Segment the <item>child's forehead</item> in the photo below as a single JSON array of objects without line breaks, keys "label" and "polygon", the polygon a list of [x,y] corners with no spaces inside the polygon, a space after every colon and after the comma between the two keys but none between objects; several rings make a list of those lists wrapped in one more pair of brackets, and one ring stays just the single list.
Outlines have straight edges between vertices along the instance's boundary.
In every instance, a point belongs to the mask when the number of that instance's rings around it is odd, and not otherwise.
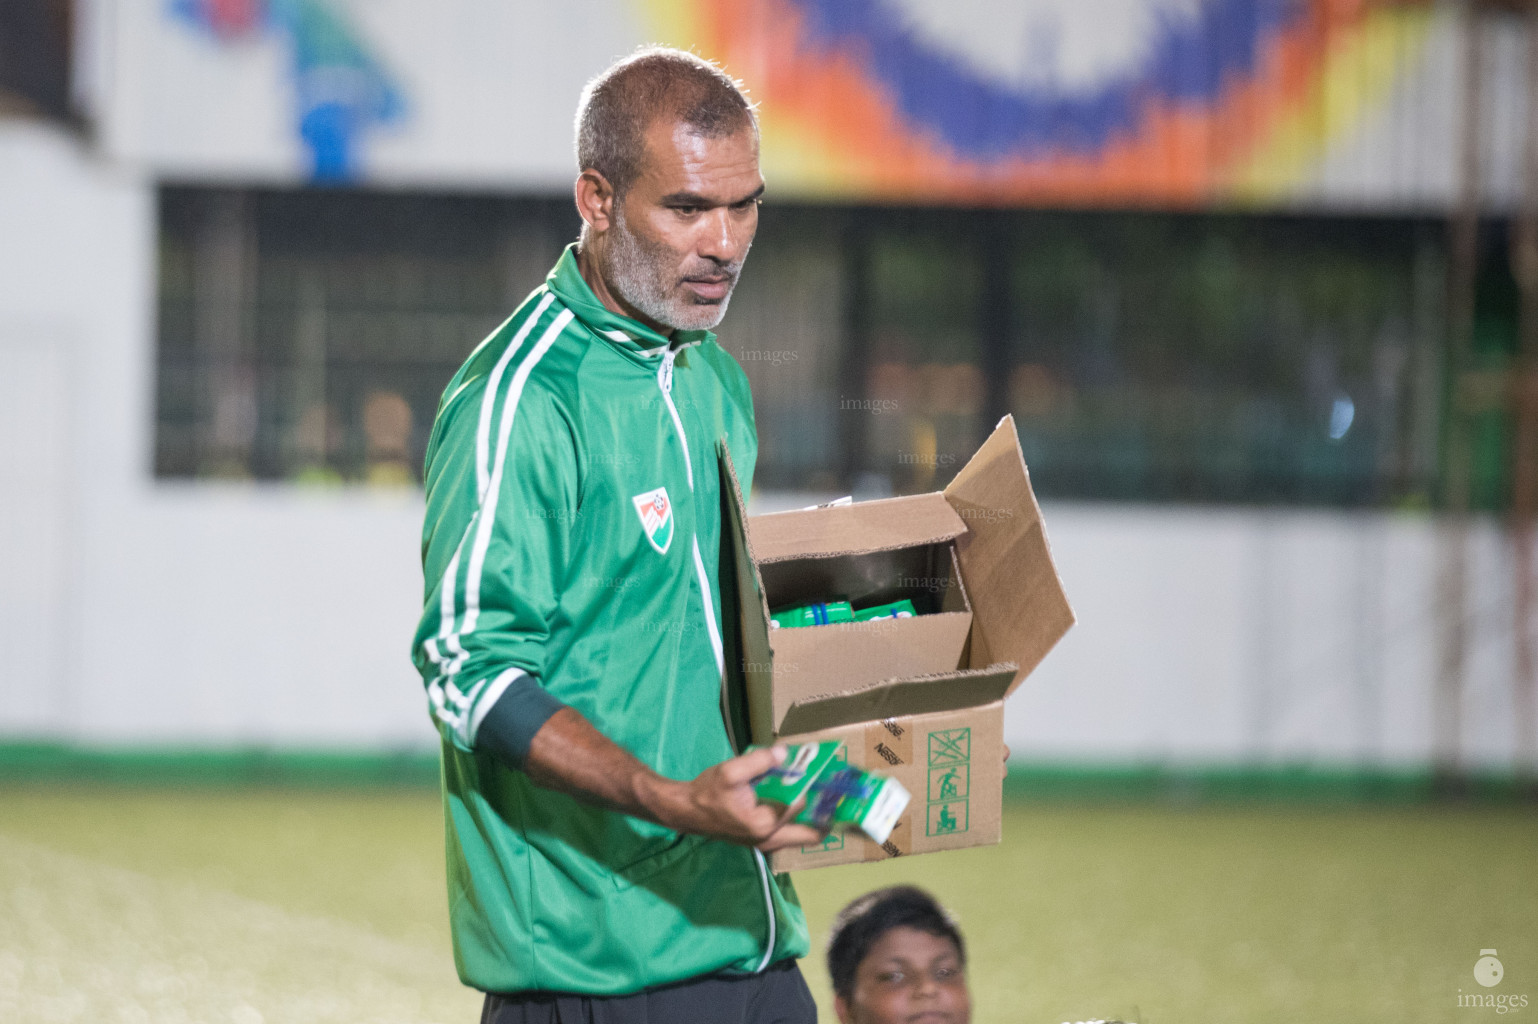
[{"label": "child's forehead", "polygon": [[898,925],[884,931],[871,945],[862,963],[882,960],[901,959],[913,962],[928,962],[943,956],[959,956],[959,950],[951,938],[906,925]]}]

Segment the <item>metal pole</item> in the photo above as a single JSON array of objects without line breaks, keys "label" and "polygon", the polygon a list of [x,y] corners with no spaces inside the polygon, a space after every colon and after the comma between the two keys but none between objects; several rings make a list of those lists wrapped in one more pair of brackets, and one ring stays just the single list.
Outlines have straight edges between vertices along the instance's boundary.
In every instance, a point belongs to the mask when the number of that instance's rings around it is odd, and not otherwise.
[{"label": "metal pole", "polygon": [[255,285],[256,253],[250,200],[245,193],[223,189],[210,196],[195,238],[194,305],[197,355],[205,375],[199,408],[198,469],[202,475],[247,477],[250,473],[257,428],[256,396],[249,350],[252,328],[252,301]]},{"label": "metal pole", "polygon": [[864,210],[851,211],[842,233],[844,276],[843,336],[837,371],[838,400],[839,478],[847,493],[852,493],[859,477],[868,467],[867,453],[869,416],[866,403],[871,349],[870,311],[871,305],[871,239],[868,226],[874,215]]},{"label": "metal pole", "polygon": [[1519,774],[1538,776],[1538,752],[1535,748],[1535,704],[1535,678],[1538,674],[1538,631],[1535,627],[1534,521],[1538,506],[1538,5],[1532,5],[1525,14],[1527,84],[1525,138],[1525,164],[1522,196],[1512,235],[1511,266],[1519,293],[1519,350],[1512,381],[1512,405],[1514,416],[1511,519],[1510,526],[1514,550],[1515,593],[1513,708],[1515,723],[1514,765]]},{"label": "metal pole", "polygon": [[990,209],[980,214],[979,235],[984,262],[981,308],[980,367],[983,378],[982,434],[973,441],[980,444],[994,426],[1009,410],[1009,382],[1014,314],[1012,296],[1012,259],[1013,255],[1011,223],[1004,210]]},{"label": "metal pole", "polygon": [[1443,785],[1452,785],[1460,774],[1463,690],[1468,633],[1467,608],[1468,537],[1472,454],[1463,378],[1468,366],[1473,333],[1482,166],[1480,126],[1483,46],[1480,18],[1470,3],[1459,8],[1464,45],[1461,96],[1461,184],[1459,198],[1449,223],[1450,245],[1448,359],[1450,388],[1446,440],[1444,512],[1437,600],[1440,631],[1440,652],[1434,695],[1434,768]]}]

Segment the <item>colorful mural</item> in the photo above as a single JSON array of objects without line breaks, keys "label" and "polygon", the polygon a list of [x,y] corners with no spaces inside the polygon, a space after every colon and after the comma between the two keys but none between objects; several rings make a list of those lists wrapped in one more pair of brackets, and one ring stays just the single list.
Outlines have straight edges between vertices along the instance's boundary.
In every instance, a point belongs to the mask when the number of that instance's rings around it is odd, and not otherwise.
[{"label": "colorful mural", "polygon": [[[637,0],[660,39],[714,57],[749,84],[761,106],[766,171],[778,188],[827,196],[967,202],[1185,206],[1275,201],[1306,181],[1331,142],[1350,130],[1417,58],[1431,16],[1423,10],[1359,0],[1128,0],[1112,4],[1045,1],[992,6],[992,16],[935,21],[933,8],[899,0]],[[1101,59],[1076,77],[1054,72],[1063,64],[1064,42]],[[1019,37],[1017,75],[998,60],[1000,31]]]},{"label": "colorful mural", "polygon": [[[149,16],[123,19],[122,68],[140,82],[120,94],[155,100],[108,105],[124,153],[182,178],[244,171],[266,180],[401,183],[563,191],[570,185],[570,111],[583,78],[642,41],[668,42],[713,57],[746,82],[762,109],[765,169],[776,196],[859,201],[1159,208],[1440,209],[1452,201],[1458,125],[1445,96],[1456,81],[1459,47],[1452,8],[1393,0],[580,0],[568,5],[451,0],[430,4],[319,0],[124,0]],[[1486,188],[1491,196],[1515,195],[1520,153],[1493,153]],[[1507,107],[1523,90],[1520,58],[1492,67],[1489,92]],[[217,62],[188,45],[215,47]]]},{"label": "colorful mural", "polygon": [[403,96],[382,63],[348,19],[327,0],[170,0],[170,12],[220,44],[235,44],[260,38],[270,33],[278,35],[289,50],[297,132],[311,158],[310,177],[317,182],[348,182],[360,178],[359,144],[361,134],[371,126],[400,120],[405,112]]}]

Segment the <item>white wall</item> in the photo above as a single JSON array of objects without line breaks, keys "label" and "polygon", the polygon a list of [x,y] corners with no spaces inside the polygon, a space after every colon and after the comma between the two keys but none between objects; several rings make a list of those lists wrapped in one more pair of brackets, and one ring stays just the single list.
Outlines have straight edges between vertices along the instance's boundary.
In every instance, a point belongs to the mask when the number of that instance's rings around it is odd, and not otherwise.
[{"label": "white wall", "polygon": [[[1411,765],[1429,762],[1433,748],[1433,691],[1438,651],[1438,526],[1427,517],[1317,512],[1146,508],[1048,503],[1044,509],[1050,540],[1080,622],[1008,705],[1007,732],[1016,753],[1050,759]],[[1469,649],[1460,745],[1469,764],[1506,765],[1514,752],[1512,559],[1508,538],[1490,521],[1476,525],[1470,541]]]},{"label": "white wall", "polygon": [[[400,120],[359,132],[369,176],[378,182],[566,191],[572,175],[571,127],[579,92],[589,76],[653,36],[645,18],[626,0],[568,0],[560,5],[482,0],[424,3],[417,0],[344,0],[333,7],[346,17],[405,103]],[[104,149],[171,178],[295,183],[308,177],[306,152],[297,132],[292,43],[278,32],[260,28],[236,39],[219,41],[173,14],[165,0],[77,0],[93,33],[92,105],[103,129]]]},{"label": "white wall", "polygon": [[[154,210],[150,183],[94,161],[56,130],[0,120],[0,740],[49,737],[92,743],[373,747],[428,746],[433,740],[408,648],[418,612],[420,497],[360,491],[314,492],[279,486],[154,482],[151,473]],[[1009,705],[1007,738],[1018,756],[1054,760],[1420,764],[1431,756],[1436,527],[1425,517],[1047,503],[1048,533],[1080,622]],[[1504,765],[1512,750],[1510,552],[1500,531],[1488,522],[1477,528],[1471,574],[1472,644],[1463,747],[1476,764]]]},{"label": "white wall", "polygon": [[135,180],[88,162],[69,135],[29,123],[0,121],[0,382],[4,409],[4,479],[0,483],[0,618],[5,622],[0,665],[0,719],[9,729],[57,729],[69,712],[73,689],[83,667],[82,617],[98,611],[92,588],[114,508],[142,474],[143,405],[150,296],[148,273],[153,241],[149,190]]},{"label": "white wall", "polygon": [[324,496],[283,489],[170,485],[152,480],[154,208],[149,182],[93,160],[61,131],[21,122],[0,123],[0,445],[0,736],[55,736],[105,742],[254,743],[391,746],[430,744],[432,737],[407,653],[418,610],[420,498],[360,492]]}]

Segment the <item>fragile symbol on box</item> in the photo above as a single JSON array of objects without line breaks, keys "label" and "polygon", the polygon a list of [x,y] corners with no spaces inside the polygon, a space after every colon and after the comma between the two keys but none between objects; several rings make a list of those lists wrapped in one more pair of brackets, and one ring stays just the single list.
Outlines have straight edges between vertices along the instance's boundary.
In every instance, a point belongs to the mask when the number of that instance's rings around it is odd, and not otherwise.
[{"label": "fragile symbol on box", "polygon": [[969,830],[970,762],[971,728],[938,730],[929,734],[928,742],[929,758],[926,833],[930,837],[964,833]]},{"label": "fragile symbol on box", "polygon": [[929,771],[928,802],[956,800],[966,800],[969,794],[970,764],[959,764],[932,768]]},{"label": "fragile symbol on box", "polygon": [[969,827],[968,814],[968,803],[964,801],[949,802],[933,804],[928,807],[927,835],[934,836],[968,832]]},{"label": "fragile symbol on box", "polygon": [[929,735],[929,763],[931,767],[944,764],[964,763],[970,761],[970,749],[971,729],[936,731]]}]

